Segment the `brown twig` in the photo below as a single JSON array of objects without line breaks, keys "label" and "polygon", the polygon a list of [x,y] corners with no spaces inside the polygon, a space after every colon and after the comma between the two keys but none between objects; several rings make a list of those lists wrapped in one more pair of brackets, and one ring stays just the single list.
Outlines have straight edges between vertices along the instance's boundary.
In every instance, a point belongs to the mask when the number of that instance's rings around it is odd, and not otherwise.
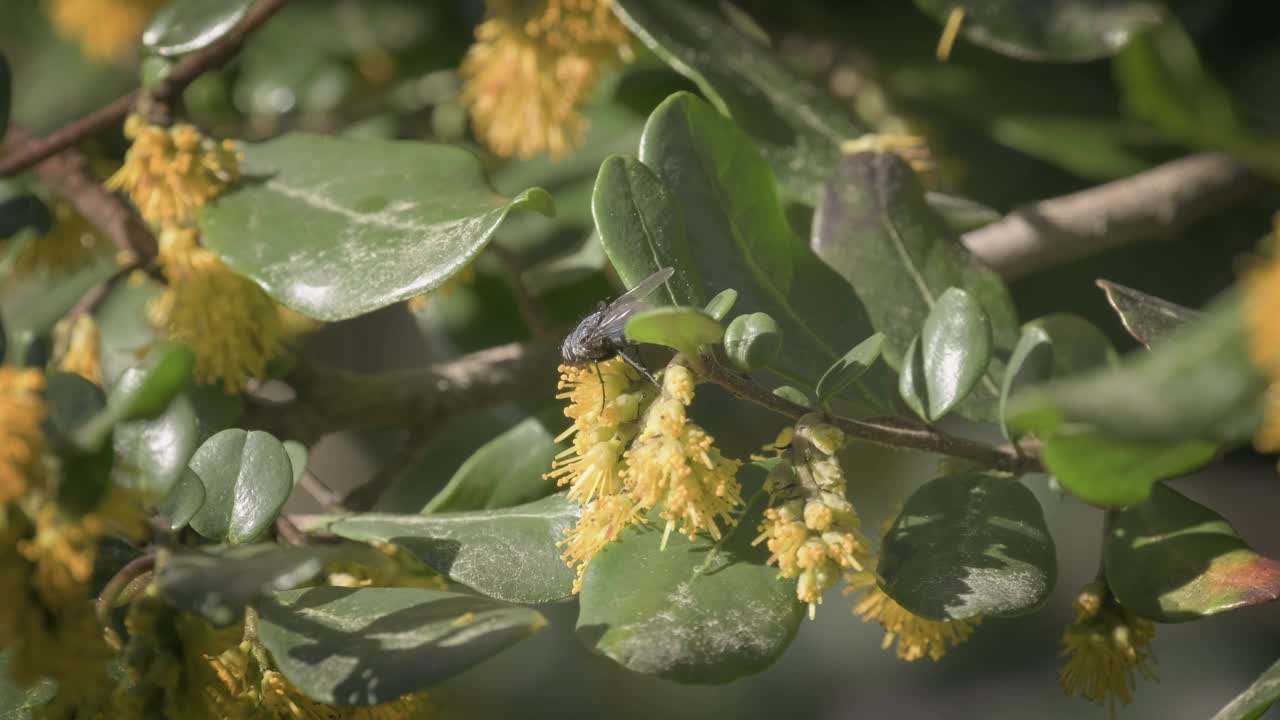
[{"label": "brown twig", "polygon": [[[1017,474],[1042,471],[1038,456],[1011,448],[1000,448],[952,436],[930,427],[894,418],[859,420],[828,414],[828,421],[845,432],[848,436],[889,447],[920,450],[975,461],[992,469]],[[702,373],[704,378],[724,388],[737,397],[757,404],[795,421],[812,410],[785,399],[725,367],[714,357],[704,355]]]},{"label": "brown twig", "polygon": [[372,375],[302,364],[287,379],[296,392],[296,399],[286,403],[257,406],[244,418],[247,425],[309,444],[330,433],[343,430],[397,427],[420,428],[455,416],[515,400],[545,395],[554,385],[557,348],[550,340],[526,344],[514,343],[486,349],[426,368]]},{"label": "brown twig", "polygon": [[106,627],[110,627],[110,616],[116,605],[116,601],[126,587],[134,580],[152,571],[155,566],[155,556],[151,554],[146,554],[136,558],[125,565],[107,582],[95,602],[95,612],[100,622]]},{"label": "brown twig", "polygon": [[1230,157],[1217,154],[1198,154],[1175,160],[1138,174],[1061,197],[1052,198],[1014,210],[1002,219],[964,235],[963,242],[977,256],[1006,278],[1015,278],[1125,244],[1168,236],[1235,202],[1264,185],[1260,179]]},{"label": "brown twig", "polygon": [[[152,107],[167,107],[172,105],[186,87],[202,74],[225,64],[237,54],[249,36],[281,8],[288,0],[260,0],[247,13],[236,27],[210,46],[194,52],[179,61],[165,78],[150,91],[145,103]],[[0,158],[0,178],[19,173],[44,161],[90,136],[119,124],[141,99],[139,90],[133,90],[99,109],[65,126],[43,138],[26,140]]]}]

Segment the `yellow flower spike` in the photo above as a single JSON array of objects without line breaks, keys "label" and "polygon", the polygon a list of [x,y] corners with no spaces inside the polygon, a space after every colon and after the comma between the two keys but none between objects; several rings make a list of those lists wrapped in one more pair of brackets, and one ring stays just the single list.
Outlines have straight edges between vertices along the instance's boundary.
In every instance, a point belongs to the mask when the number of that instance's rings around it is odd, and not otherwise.
[{"label": "yellow flower spike", "polygon": [[[1248,331],[1248,348],[1251,362],[1271,383],[1264,396],[1264,421],[1254,438],[1255,447],[1262,452],[1280,452],[1280,255],[1245,276],[1245,318]],[[1280,213],[1276,214],[1277,227],[1272,237],[1280,240]]]},{"label": "yellow flower spike", "polygon": [[845,477],[835,454],[844,444],[844,435],[839,429],[824,423],[819,415],[811,414],[798,420],[783,459],[770,474],[766,484],[773,506],[766,510],[755,543],[766,541],[771,554],[768,562],[778,565],[780,577],[797,579],[797,598],[808,605],[811,619],[825,591],[837,582],[842,570],[862,570],[867,553],[864,542],[858,533],[859,519],[845,496]]},{"label": "yellow flower spike", "polygon": [[24,249],[15,266],[16,272],[20,277],[40,272],[67,273],[80,269],[92,260],[100,238],[93,227],[77,212],[64,202],[57,202],[52,205],[53,224],[45,236],[33,241]]},{"label": "yellow flower spike", "polygon": [[211,252],[202,248],[190,249],[181,264],[175,263],[166,268],[171,284],[149,307],[148,312],[152,322],[189,345],[196,356],[195,379],[202,383],[220,383],[230,393],[240,392],[250,380],[265,377],[269,361],[284,349],[285,335],[275,303],[254,283],[233,271]]},{"label": "yellow flower spike", "polygon": [[576,526],[566,532],[567,537],[557,544],[565,548],[562,557],[569,567],[576,567],[577,573],[573,588],[574,593],[579,592],[585,571],[592,558],[605,546],[614,540],[629,525],[644,522],[643,512],[632,497],[626,494],[614,494],[601,497],[585,509]]},{"label": "yellow flower spike", "polygon": [[1105,587],[1095,584],[1087,587],[1076,601],[1076,618],[1065,630],[1059,655],[1068,658],[1059,673],[1059,683],[1067,695],[1080,695],[1097,704],[1113,704],[1117,700],[1126,705],[1132,702],[1138,673],[1149,680],[1155,677],[1150,665],[1155,661],[1149,650],[1155,634],[1154,623],[1138,618],[1118,603]]},{"label": "yellow flower spike", "polygon": [[186,226],[193,223],[199,210],[239,178],[240,155],[231,141],[216,142],[206,138],[192,125],[180,124],[167,129],[147,124],[140,116],[132,115],[125,122],[125,135],[133,141],[122,166],[107,182],[107,187],[126,192],[145,220],[158,227]]},{"label": "yellow flower spike", "polygon": [[464,84],[462,98],[470,113],[478,136],[498,155],[526,158],[544,151],[563,156],[581,141],[586,129],[586,120],[580,111],[603,67],[616,58],[629,58],[629,36],[620,21],[611,13],[611,0],[488,0],[489,17],[476,29],[476,40],[467,53],[461,68]]},{"label": "yellow flower spike", "polygon": [[68,328],[62,322],[55,329],[55,335],[61,336],[58,366],[61,370],[78,374],[97,385],[102,386],[102,378],[99,331],[95,320],[90,313],[80,313]]},{"label": "yellow flower spike", "polygon": [[45,379],[40,370],[0,367],[0,513],[11,502],[25,495],[31,486],[40,482],[43,472],[41,461],[44,448],[44,441],[41,425],[48,411],[42,395]]},{"label": "yellow flower spike", "polygon": [[648,407],[641,432],[623,456],[627,466],[623,472],[624,487],[642,508],[660,508],[660,516],[667,521],[663,544],[672,530],[677,530],[692,540],[698,532],[705,531],[718,540],[721,536],[720,524],[733,525],[732,511],[742,504],[740,485],[736,477],[741,462],[726,458],[714,447],[714,439],[699,426],[687,420],[686,407],[693,399],[693,377],[688,368],[673,364],[664,371],[662,377],[663,393]]},{"label": "yellow flower spike", "polygon": [[845,594],[863,593],[852,611],[866,622],[878,622],[886,631],[881,647],[886,650],[896,645],[897,658],[910,662],[926,657],[936,661],[942,658],[949,646],[954,647],[967,640],[980,622],[978,618],[963,620],[939,621],[915,615],[900,605],[879,588],[874,574],[867,570],[846,575]]},{"label": "yellow flower spike", "polygon": [[103,59],[110,59],[119,55],[137,41],[152,15],[164,4],[164,0],[45,0],[43,4],[47,15],[59,33],[79,43],[83,52],[88,56]]}]

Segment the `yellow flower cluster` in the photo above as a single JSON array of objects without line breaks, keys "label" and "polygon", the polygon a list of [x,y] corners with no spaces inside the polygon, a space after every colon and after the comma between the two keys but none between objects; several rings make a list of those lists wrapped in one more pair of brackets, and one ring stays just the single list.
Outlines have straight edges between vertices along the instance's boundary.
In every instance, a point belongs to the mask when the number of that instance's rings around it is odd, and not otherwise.
[{"label": "yellow flower cluster", "polygon": [[846,593],[863,593],[852,611],[865,621],[879,622],[886,631],[881,647],[886,650],[895,645],[897,657],[909,663],[927,656],[936,661],[942,658],[948,646],[956,646],[968,639],[980,619],[940,621],[916,615],[900,605],[879,588],[875,575],[867,570],[849,574],[846,578]]},{"label": "yellow flower cluster", "polygon": [[739,462],[723,457],[715,447],[713,437],[686,417],[686,408],[693,400],[694,380],[688,368],[674,362],[662,372],[660,393],[618,357],[594,366],[584,367],[562,366],[559,398],[569,401],[565,414],[575,422],[557,441],[573,436],[573,446],[559,455],[546,477],[569,487],[567,497],[583,506],[581,519],[562,543],[566,562],[579,571],[574,591],[579,590],[583,574],[591,559],[629,525],[644,521],[648,511],[655,508],[667,522],[663,540],[664,548],[671,530],[678,530],[692,539],[699,531],[720,538],[720,523],[733,524],[732,510],[742,503],[736,474]]},{"label": "yellow flower cluster", "polygon": [[108,59],[113,58],[136,42],[152,15],[164,4],[164,0],[44,0],[45,10],[55,28],[66,37],[76,40],[85,54],[97,58]]},{"label": "yellow flower cluster", "polygon": [[[771,554],[768,562],[778,565],[781,577],[797,579],[797,598],[809,606],[809,615],[813,617],[825,591],[837,582],[845,569],[862,570],[867,556],[866,544],[858,534],[859,519],[846,497],[846,482],[836,454],[844,444],[844,435],[840,430],[823,422],[821,416],[815,413],[804,416],[798,421],[782,458],[770,472],[766,485],[771,497],[771,506],[766,511],[755,543],[766,541]],[[772,447],[783,441],[782,435]]]},{"label": "yellow flower cluster", "polygon": [[[1280,255],[1248,274],[1245,279],[1246,295],[1245,311],[1249,340],[1250,361],[1268,378],[1270,384],[1265,397],[1264,423],[1254,436],[1254,445],[1262,452],[1280,452]],[[1272,250],[1280,250],[1280,212],[1275,217],[1276,228],[1273,234]]]},{"label": "yellow flower cluster", "polygon": [[0,513],[10,503],[25,495],[34,477],[42,473],[41,460],[44,447],[41,425],[47,412],[43,398],[44,376],[38,370],[0,367]]},{"label": "yellow flower cluster", "polygon": [[77,212],[64,202],[56,202],[52,204],[53,221],[48,233],[28,245],[17,260],[15,271],[21,277],[41,272],[64,273],[75,271],[85,266],[93,257],[99,238],[92,226]]},{"label": "yellow flower cluster", "polygon": [[1155,634],[1154,624],[1147,620],[1138,618],[1119,604],[1103,584],[1093,583],[1082,590],[1075,603],[1076,618],[1064,633],[1060,655],[1068,658],[1059,675],[1060,685],[1068,695],[1078,694],[1097,704],[1119,700],[1125,705],[1132,702],[1137,673],[1148,679],[1155,679],[1150,664],[1155,661],[1149,650]]},{"label": "yellow flower cluster", "polygon": [[55,336],[57,364],[61,370],[78,374],[99,386],[103,384],[101,365],[100,338],[97,323],[90,313],[81,313],[68,323],[62,320],[55,328]]},{"label": "yellow flower cluster", "polygon": [[561,156],[582,140],[587,124],[580,110],[603,68],[610,60],[628,56],[628,33],[611,11],[611,0],[488,0],[488,19],[477,28],[475,42],[466,55],[461,69],[464,79],[463,100],[469,109],[478,136],[498,155],[527,157],[546,151]]}]

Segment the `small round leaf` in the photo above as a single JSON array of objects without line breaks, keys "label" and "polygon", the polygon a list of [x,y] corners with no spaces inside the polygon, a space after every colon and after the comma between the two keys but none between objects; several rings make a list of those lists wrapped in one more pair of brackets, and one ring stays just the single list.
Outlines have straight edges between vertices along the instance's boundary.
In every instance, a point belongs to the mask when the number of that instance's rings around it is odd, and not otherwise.
[{"label": "small round leaf", "polygon": [[723,342],[727,356],[738,369],[748,372],[769,366],[777,357],[782,347],[783,338],[777,322],[767,313],[757,312],[736,317],[725,330]]},{"label": "small round leaf", "polygon": [[206,501],[191,521],[191,526],[199,533],[208,538],[235,544],[249,542],[261,535],[272,524],[293,488],[293,473],[290,459],[282,443],[266,432],[228,429],[218,433],[201,445],[190,462],[190,467],[205,483]]}]

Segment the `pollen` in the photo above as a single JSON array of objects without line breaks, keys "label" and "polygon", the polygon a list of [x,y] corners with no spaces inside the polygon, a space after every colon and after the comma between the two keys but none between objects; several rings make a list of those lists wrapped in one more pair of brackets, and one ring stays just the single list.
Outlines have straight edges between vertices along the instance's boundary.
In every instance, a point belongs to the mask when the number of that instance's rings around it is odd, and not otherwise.
[{"label": "pollen", "polygon": [[632,497],[626,494],[615,494],[602,497],[585,508],[579,521],[573,529],[566,531],[567,537],[558,544],[565,549],[562,556],[568,566],[576,568],[577,572],[573,588],[575,593],[580,591],[584,574],[590,562],[605,546],[614,541],[625,528],[644,521],[643,511]]},{"label": "pollen", "polygon": [[526,158],[546,151],[561,157],[582,141],[588,123],[581,111],[602,69],[615,59],[629,58],[629,36],[619,20],[611,13],[611,0],[488,0],[488,18],[477,28],[475,42],[467,53],[461,69],[464,80],[463,100],[470,112],[478,136],[499,156]]},{"label": "pollen", "polygon": [[193,125],[179,124],[168,129],[148,124],[140,116],[132,115],[125,122],[125,134],[132,142],[122,166],[106,183],[109,188],[125,191],[146,221],[157,227],[186,226],[195,222],[198,211],[238,179],[240,174],[240,154],[232,141],[217,142],[203,136]]}]

